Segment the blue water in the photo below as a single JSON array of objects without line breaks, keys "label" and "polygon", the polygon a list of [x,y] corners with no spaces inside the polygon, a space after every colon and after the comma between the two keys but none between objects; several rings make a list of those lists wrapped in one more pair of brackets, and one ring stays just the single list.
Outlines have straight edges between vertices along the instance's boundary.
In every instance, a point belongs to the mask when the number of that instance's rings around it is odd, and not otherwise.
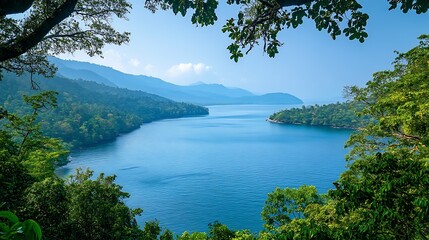
[{"label": "blue water", "polygon": [[278,106],[233,105],[231,106],[210,106],[210,116],[167,120],[142,125],[140,129],[120,137],[116,141],[88,149],[71,153],[72,162],[59,170],[60,175],[74,172],[75,167],[90,168],[98,173],[114,174],[118,176],[117,180],[132,197],[126,200],[129,206],[143,208],[144,214],[138,218],[140,225],[149,220],[158,219],[162,226],[170,229],[176,233],[186,231],[206,231],[208,223],[218,220],[234,229],[249,229],[257,233],[262,227],[260,213],[268,192],[278,187],[297,187],[304,184],[317,186],[320,192],[324,192],[333,187],[332,182],[338,179],[339,175],[345,168],[344,156],[346,152],[343,146],[351,131],[346,130],[315,127],[282,125],[270,123],[264,120],[271,114],[286,107]]}]

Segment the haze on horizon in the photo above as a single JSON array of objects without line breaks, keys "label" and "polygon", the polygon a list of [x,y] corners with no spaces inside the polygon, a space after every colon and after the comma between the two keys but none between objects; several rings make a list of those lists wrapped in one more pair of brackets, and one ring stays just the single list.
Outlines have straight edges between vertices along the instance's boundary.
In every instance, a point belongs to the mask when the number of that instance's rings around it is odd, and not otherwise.
[{"label": "haze on horizon", "polygon": [[429,14],[416,15],[412,12],[405,14],[399,11],[388,11],[388,2],[367,0],[363,2],[364,9],[370,16],[367,27],[369,38],[363,43],[349,40],[342,35],[336,40],[332,40],[328,33],[316,29],[313,22],[308,21],[297,29],[284,29],[280,38],[284,43],[275,59],[264,55],[260,46],[256,48],[237,63],[229,59],[229,53],[226,48],[230,42],[228,36],[222,33],[221,29],[226,19],[234,17],[237,9],[221,3],[217,12],[219,19],[215,25],[202,28],[191,24],[190,17],[175,16],[172,12],[159,11],[154,14],[143,7],[144,2],[133,0],[133,7],[128,22],[113,20],[113,25],[119,30],[131,32],[131,40],[129,44],[120,46],[106,46],[104,53],[104,58],[90,57],[81,52],[70,55],[60,55],[59,58],[90,62],[107,66],[126,73],[153,76],[178,85],[188,85],[198,82],[222,84],[229,87],[239,87],[259,94],[271,92],[284,92],[292,94],[302,99],[307,103],[319,103],[341,101],[344,86],[354,85],[363,86],[371,77],[374,72],[391,68],[391,62],[395,55],[394,51],[403,52],[418,44],[417,36],[428,33]]}]

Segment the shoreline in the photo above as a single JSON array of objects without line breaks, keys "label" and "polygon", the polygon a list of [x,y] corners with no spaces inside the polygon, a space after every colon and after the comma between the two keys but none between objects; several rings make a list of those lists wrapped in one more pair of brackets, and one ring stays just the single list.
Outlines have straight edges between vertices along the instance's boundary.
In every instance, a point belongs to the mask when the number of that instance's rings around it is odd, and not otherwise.
[{"label": "shoreline", "polygon": [[305,126],[318,127],[322,127],[336,129],[356,130],[360,129],[358,128],[348,127],[344,127],[329,125],[315,125],[299,123],[288,123],[276,120],[273,120],[269,118],[267,118],[266,121],[270,123],[285,125],[298,125]]},{"label": "shoreline", "polygon": [[[104,139],[97,142],[94,142],[90,144],[73,146],[73,145],[69,148],[68,149],[70,152],[75,151],[79,151],[89,149],[97,146],[100,145],[108,143],[113,142],[119,137],[123,135],[128,134],[139,129],[144,125],[156,122],[167,120],[181,119],[184,118],[203,117],[207,116],[211,113],[208,112],[207,113],[201,114],[194,114],[196,115],[191,114],[180,116],[174,117],[158,118],[154,118],[150,120],[142,122],[135,126],[120,132],[115,136],[111,138]],[[66,142],[65,142],[65,144],[71,144]]]}]

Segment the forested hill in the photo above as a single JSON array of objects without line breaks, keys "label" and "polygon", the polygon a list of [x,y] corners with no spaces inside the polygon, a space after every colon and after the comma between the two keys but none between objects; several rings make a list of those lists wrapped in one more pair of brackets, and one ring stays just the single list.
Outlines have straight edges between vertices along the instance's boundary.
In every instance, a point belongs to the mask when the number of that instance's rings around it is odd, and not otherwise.
[{"label": "forested hill", "polygon": [[272,114],[269,118],[270,121],[288,124],[299,124],[317,126],[325,126],[339,128],[345,128],[356,129],[366,125],[370,121],[368,117],[361,117],[356,115],[357,110],[361,109],[362,107],[355,103],[337,103],[324,105],[303,106],[302,108],[294,108],[285,110]]},{"label": "forested hill", "polygon": [[5,73],[0,84],[0,102],[4,102],[4,107],[10,112],[23,113],[30,108],[24,104],[22,95],[32,95],[45,90],[52,90],[58,92],[58,107],[45,111],[39,115],[43,132],[50,137],[60,138],[74,148],[79,148],[92,145],[113,139],[120,134],[134,130],[142,124],[156,120],[209,114],[207,108],[185,103],[180,103],[155,95],[139,91],[133,91],[99,84],[94,82],[78,81],[57,77],[50,79],[38,79],[37,82],[40,86],[40,90],[31,90],[30,76],[17,76]]}]

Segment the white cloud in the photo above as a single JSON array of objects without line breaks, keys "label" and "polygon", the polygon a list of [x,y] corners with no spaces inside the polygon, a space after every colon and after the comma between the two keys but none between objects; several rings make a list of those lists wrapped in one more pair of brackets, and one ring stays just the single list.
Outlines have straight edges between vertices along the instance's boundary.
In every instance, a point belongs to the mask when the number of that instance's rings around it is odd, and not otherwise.
[{"label": "white cloud", "polygon": [[172,76],[173,77],[182,75],[186,73],[189,73],[192,69],[192,63],[181,63],[177,65],[174,65],[168,69],[168,75]]},{"label": "white cloud", "polygon": [[150,76],[157,77],[169,82],[181,85],[186,85],[202,81],[207,83],[214,82],[218,82],[217,76],[213,70],[213,67],[204,63],[181,63],[174,65],[164,65],[158,62],[154,63],[147,62],[143,59],[123,53],[122,51],[112,48],[104,50],[104,58],[98,57],[90,57],[82,52],[77,52],[73,55],[69,54],[64,54],[61,58],[90,62],[101,65],[108,66],[125,73],[140,75],[139,74]]},{"label": "white cloud", "polygon": [[181,64],[174,65],[169,68],[167,72],[167,74],[171,77],[179,77],[186,74],[200,74],[206,71],[209,71],[212,67],[207,65],[203,63],[195,63],[197,64],[191,63],[179,63]]},{"label": "white cloud", "polygon": [[140,62],[139,59],[135,58],[131,58],[129,61],[129,64],[130,62],[131,66],[136,67],[140,66]]},{"label": "white cloud", "polygon": [[150,73],[154,71],[155,70],[155,66],[151,64],[146,64],[148,65],[145,65],[143,69],[144,69],[145,72]]},{"label": "white cloud", "polygon": [[213,67],[209,66],[208,66],[202,63],[197,63],[199,64],[195,64],[194,63],[193,68],[196,74],[199,74],[203,72],[204,71],[208,71]]}]

